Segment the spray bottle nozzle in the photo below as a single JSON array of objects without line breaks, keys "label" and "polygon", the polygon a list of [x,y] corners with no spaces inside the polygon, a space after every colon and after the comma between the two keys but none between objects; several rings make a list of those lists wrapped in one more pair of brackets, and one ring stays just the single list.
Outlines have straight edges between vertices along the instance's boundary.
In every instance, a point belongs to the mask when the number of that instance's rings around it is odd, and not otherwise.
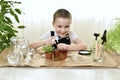
[{"label": "spray bottle nozzle", "polygon": [[103,40],[102,43],[103,46],[104,42],[107,42],[106,36],[107,32],[107,30],[105,30],[101,39]]},{"label": "spray bottle nozzle", "polygon": [[97,37],[101,34],[97,33],[94,33],[95,39],[96,41],[97,39]]},{"label": "spray bottle nozzle", "polygon": [[55,36],[55,35],[54,31],[50,31],[51,35],[51,37],[54,36]]}]

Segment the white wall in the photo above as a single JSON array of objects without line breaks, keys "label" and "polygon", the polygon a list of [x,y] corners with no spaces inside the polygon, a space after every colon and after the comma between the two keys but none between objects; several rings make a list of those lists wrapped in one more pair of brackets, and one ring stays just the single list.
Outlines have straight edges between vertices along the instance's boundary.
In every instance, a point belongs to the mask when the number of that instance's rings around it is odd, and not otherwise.
[{"label": "white wall", "polygon": [[[97,32],[99,33],[103,33],[104,29],[109,29],[111,24],[112,18],[117,17],[119,17],[120,12],[119,8],[120,6],[118,0],[18,0],[22,2],[22,3],[23,4],[18,6],[26,13],[21,16],[20,17],[21,23],[19,24],[22,24],[26,26],[26,29],[24,30],[24,34],[26,38],[30,40],[31,42],[39,39],[40,36],[45,32],[53,29],[52,26],[51,21],[52,23],[52,18],[53,14],[57,9],[62,8],[68,9],[71,13],[73,17],[73,21],[71,27],[71,29],[75,31],[79,36],[82,39],[88,44],[88,46],[92,45],[92,43],[94,40],[94,38],[93,33]],[[19,36],[21,34],[20,32]]]}]

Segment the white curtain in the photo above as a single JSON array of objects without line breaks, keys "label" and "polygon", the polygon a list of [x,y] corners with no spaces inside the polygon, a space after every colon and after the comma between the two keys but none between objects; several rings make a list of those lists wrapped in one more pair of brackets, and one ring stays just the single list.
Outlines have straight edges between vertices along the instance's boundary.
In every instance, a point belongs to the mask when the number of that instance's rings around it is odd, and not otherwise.
[{"label": "white curtain", "polygon": [[[102,34],[105,29],[110,29],[112,23],[111,23],[113,18],[118,17],[120,17],[120,13],[119,6],[120,8],[119,1],[120,0],[18,0],[22,2],[22,5],[19,5],[19,6],[25,14],[24,13],[21,17],[20,15],[21,24],[25,25],[26,27],[24,30],[24,36],[32,42],[33,41],[38,40],[43,33],[53,29],[52,24],[53,13],[58,9],[60,8],[64,8],[70,11],[73,17],[72,26],[71,24],[71,29],[75,31],[79,36],[80,38],[86,42],[88,46],[91,46],[93,41],[94,41],[94,37],[93,35],[95,32],[100,33]],[[20,32],[19,36],[21,34]]]}]

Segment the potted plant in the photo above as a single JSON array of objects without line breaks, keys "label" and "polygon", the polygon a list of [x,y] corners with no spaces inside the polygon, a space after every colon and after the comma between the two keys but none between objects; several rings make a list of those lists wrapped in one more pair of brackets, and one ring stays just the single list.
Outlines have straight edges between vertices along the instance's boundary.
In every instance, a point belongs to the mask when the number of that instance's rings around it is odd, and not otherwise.
[{"label": "potted plant", "polygon": [[42,50],[44,51],[46,59],[52,59],[52,56],[54,48],[50,45],[46,45],[44,46],[43,46]]},{"label": "potted plant", "polygon": [[116,52],[119,54],[120,54],[120,18],[115,18],[114,20],[114,24],[112,26],[110,30],[108,30],[107,37],[107,42],[105,44],[105,48]]},{"label": "potted plant", "polygon": [[61,50],[58,49],[54,50],[54,56],[55,60],[63,60],[67,58],[67,50]]},{"label": "potted plant", "polygon": [[67,50],[59,50],[59,58],[62,60],[67,58]]},{"label": "potted plant", "polygon": [[[0,0],[0,53],[6,48],[9,46],[10,46],[10,38],[16,36],[16,32],[17,34],[18,32],[14,26],[13,24],[13,20],[14,18],[16,22],[19,23],[20,22],[19,19],[18,15],[21,15],[22,13],[20,9],[15,7],[15,4],[21,4],[21,2],[18,2],[10,0],[11,1]],[[19,26],[20,28],[24,28],[24,26]]]}]

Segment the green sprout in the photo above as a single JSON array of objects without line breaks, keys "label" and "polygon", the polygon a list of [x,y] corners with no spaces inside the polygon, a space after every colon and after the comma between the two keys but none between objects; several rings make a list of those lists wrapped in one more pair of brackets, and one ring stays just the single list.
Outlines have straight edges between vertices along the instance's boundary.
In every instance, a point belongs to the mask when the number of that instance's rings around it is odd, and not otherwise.
[{"label": "green sprout", "polygon": [[42,50],[46,53],[52,52],[54,49],[51,45],[46,45],[42,47]]}]

